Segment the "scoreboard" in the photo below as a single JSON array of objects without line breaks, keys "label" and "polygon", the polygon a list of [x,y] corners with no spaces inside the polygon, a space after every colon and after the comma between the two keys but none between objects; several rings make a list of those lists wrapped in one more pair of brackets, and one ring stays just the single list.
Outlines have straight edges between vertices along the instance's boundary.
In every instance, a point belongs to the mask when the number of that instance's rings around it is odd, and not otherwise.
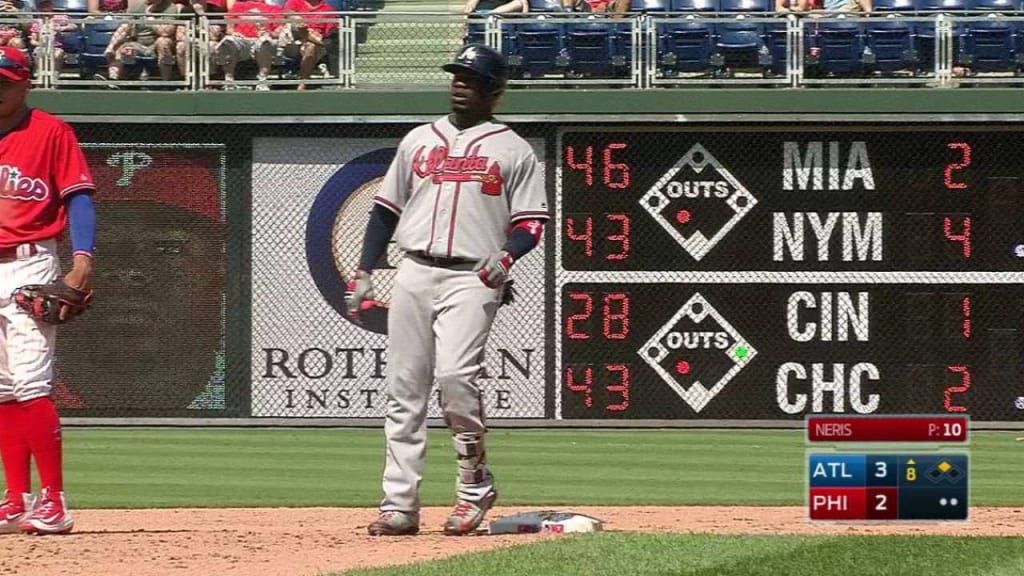
[{"label": "scoreboard", "polygon": [[[885,417],[847,417],[807,418],[807,507],[811,521],[859,520],[967,520],[969,516],[969,455],[964,449],[968,441],[968,419],[964,417],[921,416]],[[859,451],[862,447],[881,446],[883,450]]]},{"label": "scoreboard", "polygon": [[798,419],[810,414],[963,414],[978,420],[1020,420],[1024,413],[1024,147],[1018,146],[1022,132],[981,127],[921,131],[901,126],[813,129],[805,127],[709,128],[569,128],[558,133],[557,148],[553,320],[557,418],[616,419],[700,418]]}]

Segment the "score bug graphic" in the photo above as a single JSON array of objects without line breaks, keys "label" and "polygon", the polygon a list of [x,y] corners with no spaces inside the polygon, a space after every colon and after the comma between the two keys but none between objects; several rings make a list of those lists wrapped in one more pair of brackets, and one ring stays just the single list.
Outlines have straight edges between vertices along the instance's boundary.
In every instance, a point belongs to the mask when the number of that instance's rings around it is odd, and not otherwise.
[{"label": "score bug graphic", "polygon": [[701,260],[758,202],[751,193],[713,156],[701,144],[694,144],[639,201],[644,208],[695,260]]},{"label": "score bug graphic", "polygon": [[685,402],[696,412],[700,412],[758,352],[718,313],[702,295],[695,293],[680,310],[639,349],[638,353]]}]

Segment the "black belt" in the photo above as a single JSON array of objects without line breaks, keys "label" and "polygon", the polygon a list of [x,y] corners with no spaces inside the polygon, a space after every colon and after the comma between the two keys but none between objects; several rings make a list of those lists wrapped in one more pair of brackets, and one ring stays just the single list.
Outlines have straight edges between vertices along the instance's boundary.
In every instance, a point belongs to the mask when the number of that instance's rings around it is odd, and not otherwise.
[{"label": "black belt", "polygon": [[414,260],[422,264],[435,267],[448,268],[471,267],[475,264],[475,260],[463,258],[449,258],[432,256],[420,251],[410,252],[407,255]]}]

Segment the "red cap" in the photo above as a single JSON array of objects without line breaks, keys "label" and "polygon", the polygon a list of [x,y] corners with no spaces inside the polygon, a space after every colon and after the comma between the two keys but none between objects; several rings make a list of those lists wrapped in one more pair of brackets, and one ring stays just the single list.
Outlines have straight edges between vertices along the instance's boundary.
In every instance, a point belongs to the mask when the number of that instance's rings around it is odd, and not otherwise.
[{"label": "red cap", "polygon": [[0,46],[0,76],[16,81],[28,80],[31,76],[31,72],[26,55],[19,49],[9,46]]}]

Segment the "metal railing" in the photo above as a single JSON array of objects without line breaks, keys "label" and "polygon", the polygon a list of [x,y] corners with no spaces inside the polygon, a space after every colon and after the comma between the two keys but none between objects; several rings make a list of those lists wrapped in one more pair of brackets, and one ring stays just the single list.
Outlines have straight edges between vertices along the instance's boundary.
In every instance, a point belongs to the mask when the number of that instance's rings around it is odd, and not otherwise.
[{"label": "metal railing", "polygon": [[[230,85],[235,88],[314,86],[335,89],[444,86],[449,78],[439,69],[462,44],[476,40],[506,52],[513,74],[510,85],[601,85],[640,88],[718,85],[750,85],[788,87],[831,85],[921,85],[946,87],[967,84],[1024,84],[1024,15],[963,13],[893,14],[758,14],[661,12],[610,16],[578,13],[472,16],[438,13],[378,13],[363,11],[277,16],[282,32],[271,39],[274,51],[271,75],[258,79],[249,63]],[[137,15],[108,16],[51,14],[20,15],[8,23],[27,27],[41,19],[39,45],[34,48],[34,86],[44,89],[76,87],[132,87],[200,90],[226,87],[215,50],[223,29],[235,21],[224,15],[165,17],[151,21]],[[96,43],[118,26],[143,24],[176,26],[184,55],[183,66],[173,65],[173,78],[161,79],[158,61],[151,53],[126,62],[126,77],[109,79],[107,47]],[[292,31],[299,17],[307,24],[335,24],[308,78],[299,78],[303,42]],[[891,44],[886,62],[873,49],[883,31],[905,28],[906,62],[893,62]],[[55,24],[67,19],[78,27],[80,39]],[[54,53],[63,43],[62,66],[55,65]],[[970,59],[982,49],[990,60]],[[707,61],[686,61],[693,52]],[[999,42],[1004,42],[1006,53],[999,59]],[[839,66],[836,53],[850,61]],[[73,50],[67,43],[71,40],[81,43]]]}]

